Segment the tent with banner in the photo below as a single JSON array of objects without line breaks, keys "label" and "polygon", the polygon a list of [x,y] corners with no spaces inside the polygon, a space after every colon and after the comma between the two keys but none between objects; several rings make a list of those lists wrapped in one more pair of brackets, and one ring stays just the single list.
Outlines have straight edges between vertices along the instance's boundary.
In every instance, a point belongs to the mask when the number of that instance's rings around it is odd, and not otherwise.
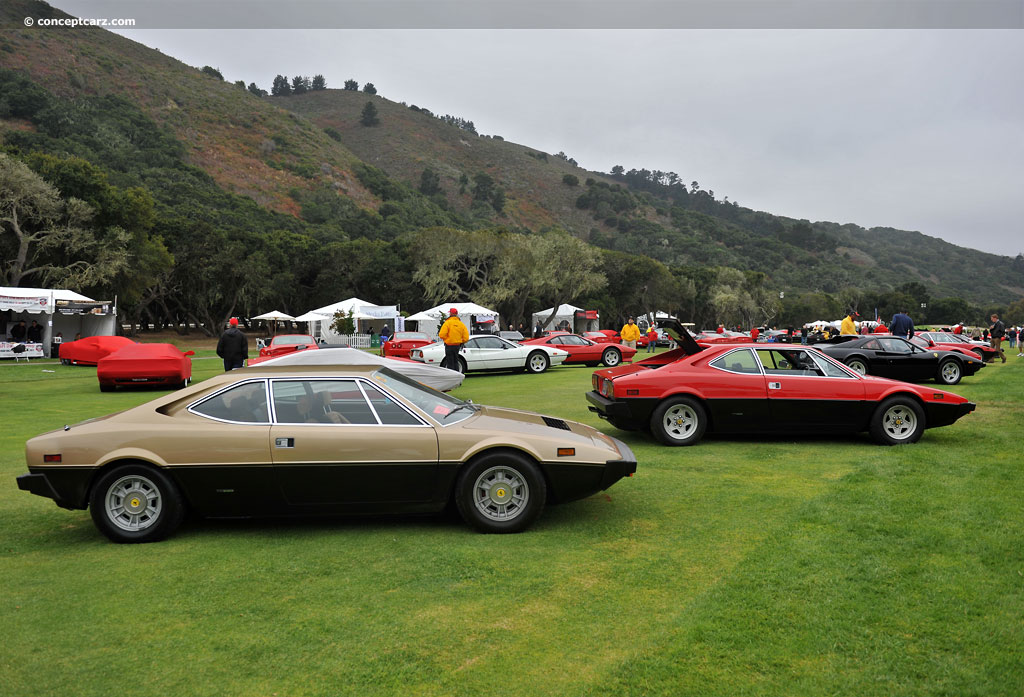
[{"label": "tent with banner", "polygon": [[436,337],[441,324],[449,317],[451,308],[456,309],[459,317],[467,326],[471,333],[489,333],[494,329],[498,319],[498,313],[475,303],[443,303],[406,318],[406,322],[417,322],[418,330],[432,337]]},{"label": "tent with banner", "polygon": [[97,301],[69,290],[19,287],[0,287],[0,356],[12,355],[8,339],[14,326],[22,320],[29,326],[34,319],[42,326],[41,342],[22,355],[56,357],[54,345],[64,341],[71,341],[80,333],[81,337],[114,335],[117,329],[116,304],[110,301]]},{"label": "tent with banner", "polygon": [[578,333],[597,330],[599,326],[599,313],[594,310],[587,310],[568,304],[561,304],[549,322],[548,319],[554,308],[549,308],[532,314],[531,333],[538,323],[548,322],[542,326],[544,330],[564,329],[571,332]]}]

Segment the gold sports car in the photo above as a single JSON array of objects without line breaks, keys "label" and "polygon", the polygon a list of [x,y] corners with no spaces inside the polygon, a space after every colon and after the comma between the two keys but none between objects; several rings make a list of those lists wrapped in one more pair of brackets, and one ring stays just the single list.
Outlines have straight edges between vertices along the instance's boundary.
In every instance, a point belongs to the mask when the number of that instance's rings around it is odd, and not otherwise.
[{"label": "gold sports car", "polygon": [[174,532],[188,507],[208,517],[439,512],[453,500],[466,522],[483,533],[521,532],[537,518],[545,504],[575,500],[603,490],[636,470],[636,458],[625,444],[585,425],[523,411],[475,405],[436,391],[391,370],[374,365],[255,367],[233,371],[159,398],[141,406],[37,436],[25,444],[29,473],[17,477],[19,488],[51,499],[68,510],[89,508],[97,528],[116,543],[158,541]]}]

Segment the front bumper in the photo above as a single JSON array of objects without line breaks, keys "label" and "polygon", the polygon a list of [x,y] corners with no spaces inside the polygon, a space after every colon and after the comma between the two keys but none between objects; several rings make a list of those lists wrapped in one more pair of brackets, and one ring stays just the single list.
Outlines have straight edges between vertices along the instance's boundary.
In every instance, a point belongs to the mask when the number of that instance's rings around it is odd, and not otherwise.
[{"label": "front bumper", "polygon": [[972,402],[966,402],[958,404],[946,404],[935,402],[930,402],[925,405],[926,417],[926,424],[928,428],[938,427],[950,425],[962,417],[974,411],[977,405]]}]

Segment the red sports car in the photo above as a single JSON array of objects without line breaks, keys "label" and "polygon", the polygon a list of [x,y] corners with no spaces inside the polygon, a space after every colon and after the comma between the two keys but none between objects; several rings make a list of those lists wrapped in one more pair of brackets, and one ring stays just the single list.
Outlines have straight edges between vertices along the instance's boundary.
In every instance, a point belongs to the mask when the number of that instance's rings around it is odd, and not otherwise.
[{"label": "red sports car", "polygon": [[976,359],[982,360],[981,352],[974,351],[969,345],[962,343],[948,343],[937,340],[928,339],[919,335],[916,335],[909,340],[915,345],[927,349],[932,348],[947,351],[951,351],[963,354]]},{"label": "red sports car", "polygon": [[583,364],[593,367],[601,363],[609,367],[618,366],[623,360],[630,361],[636,353],[636,349],[617,343],[597,343],[582,336],[565,332],[554,332],[548,336],[536,339],[530,339],[519,342],[523,345],[543,345],[568,352],[569,356],[565,359],[564,365]]},{"label": "red sports car", "polygon": [[989,362],[998,357],[999,353],[988,343],[973,340],[967,336],[950,332],[919,332],[914,335],[928,340],[955,345],[973,352],[981,356],[982,360]]},{"label": "red sports car", "polygon": [[418,348],[432,343],[431,339],[424,333],[420,332],[398,332],[381,345],[381,355],[387,357],[397,357],[408,358],[411,349]]},{"label": "red sports car", "polygon": [[681,325],[665,325],[681,347],[629,365],[593,372],[593,390],[586,395],[592,409],[616,427],[626,430],[648,428],[659,441],[668,445],[693,445],[706,433],[847,433],[868,431],[877,442],[892,445],[917,442],[926,428],[949,425],[974,410],[976,405],[958,395],[930,387],[859,374],[816,349],[804,346],[763,344],[699,346]]},{"label": "red sports car", "polygon": [[82,365],[95,366],[104,357],[124,347],[135,345],[135,342],[128,338],[120,336],[92,336],[69,342],[60,343],[59,356],[61,363],[68,365]]},{"label": "red sports car", "polygon": [[113,391],[117,386],[164,385],[175,388],[186,387],[192,376],[190,356],[195,355],[192,350],[182,353],[177,347],[167,343],[145,344],[133,344],[118,350],[99,360],[97,370],[97,374],[101,391]]},{"label": "red sports car", "polygon": [[703,332],[694,337],[698,344],[724,344],[747,343],[753,343],[752,338],[747,334],[726,330],[723,332]]},{"label": "red sports car", "polygon": [[300,350],[317,349],[318,345],[312,335],[279,335],[274,337],[269,344],[259,350],[259,357],[263,358],[276,357]]},{"label": "red sports car", "polygon": [[613,330],[598,330],[594,331],[583,332],[582,336],[596,343],[621,343],[621,338],[619,333]]}]

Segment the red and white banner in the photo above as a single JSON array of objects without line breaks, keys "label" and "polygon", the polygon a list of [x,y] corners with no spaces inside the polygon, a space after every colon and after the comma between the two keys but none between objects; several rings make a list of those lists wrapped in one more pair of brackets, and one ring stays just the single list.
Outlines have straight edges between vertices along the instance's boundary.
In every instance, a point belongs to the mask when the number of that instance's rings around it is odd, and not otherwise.
[{"label": "red and white banner", "polygon": [[51,312],[50,303],[50,298],[47,296],[22,296],[0,295],[0,310],[11,310],[15,312],[46,313]]}]

